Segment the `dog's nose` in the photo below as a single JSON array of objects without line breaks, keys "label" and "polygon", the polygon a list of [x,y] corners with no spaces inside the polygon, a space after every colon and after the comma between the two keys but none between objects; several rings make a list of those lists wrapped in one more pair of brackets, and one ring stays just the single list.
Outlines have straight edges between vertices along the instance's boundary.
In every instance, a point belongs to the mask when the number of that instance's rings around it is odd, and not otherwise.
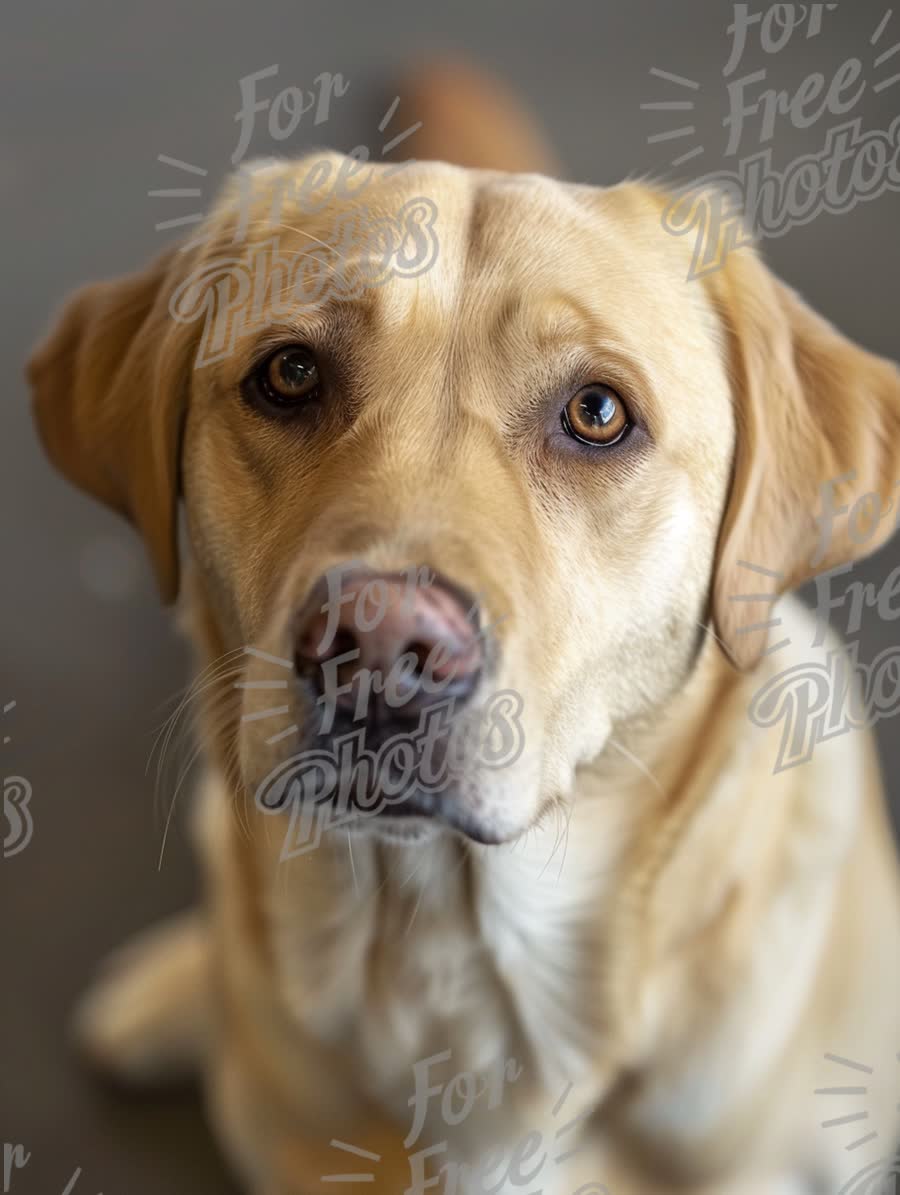
[{"label": "dog's nose", "polygon": [[368,716],[377,706],[390,718],[416,715],[425,707],[445,699],[467,700],[473,694],[483,667],[483,650],[475,603],[454,586],[430,573],[426,577],[355,571],[342,576],[337,584],[327,577],[318,582],[296,629],[295,666],[299,675],[311,681],[318,695],[331,696],[336,706],[356,710],[357,716]]}]

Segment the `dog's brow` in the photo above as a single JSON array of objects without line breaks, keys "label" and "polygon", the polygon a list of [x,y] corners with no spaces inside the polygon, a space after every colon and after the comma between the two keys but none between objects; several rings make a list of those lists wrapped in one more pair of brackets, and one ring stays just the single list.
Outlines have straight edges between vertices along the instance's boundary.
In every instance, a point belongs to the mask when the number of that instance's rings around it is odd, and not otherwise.
[{"label": "dog's brow", "polygon": [[505,335],[515,327],[522,329],[541,341],[561,336],[576,337],[596,328],[597,324],[596,316],[576,297],[560,292],[552,292],[533,297],[511,296],[501,304],[493,329],[495,335]]},{"label": "dog's brow", "polygon": [[298,304],[296,313],[273,315],[262,323],[252,341],[248,340],[257,352],[269,346],[274,347],[286,338],[315,344],[332,343],[337,339],[345,342],[351,337],[358,337],[371,332],[377,323],[377,303],[373,296],[362,295],[351,298],[330,298],[313,307]]}]

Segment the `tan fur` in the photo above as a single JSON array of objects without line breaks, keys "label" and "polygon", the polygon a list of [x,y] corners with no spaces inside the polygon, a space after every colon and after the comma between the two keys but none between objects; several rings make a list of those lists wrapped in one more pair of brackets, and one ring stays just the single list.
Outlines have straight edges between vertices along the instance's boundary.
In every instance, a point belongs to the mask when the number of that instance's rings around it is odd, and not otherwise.
[{"label": "tan fur", "polygon": [[[482,846],[433,827],[396,843],[376,834],[327,834],[317,851],[279,861],[285,824],[254,807],[253,791],[285,749],[264,741],[279,726],[240,721],[269,698],[221,680],[200,723],[210,756],[199,835],[208,881],[208,939],[183,929],[93,996],[80,1020],[94,1054],[133,1078],[198,1051],[184,1026],[205,1023],[204,1065],[214,1118],[229,1154],[256,1195],[335,1190],[321,1175],[354,1169],[329,1143],[336,1137],[383,1156],[373,1189],[395,1195],[410,1183],[404,1147],[414,1063],[450,1047],[453,1074],[515,1057],[525,1070],[495,1113],[427,1129],[470,1163],[535,1129],[554,1134],[553,1106],[565,1082],[574,1084],[568,1111],[589,1109],[583,1153],[540,1177],[548,1195],[603,1181],[612,1195],[776,1195],[837,1189],[853,1170],[841,1145],[820,1128],[828,1051],[889,1069],[900,1043],[900,888],[871,737],[858,732],[820,745],[809,764],[772,775],[778,733],[751,724],[747,704],[767,676],[812,658],[810,616],[788,598],[778,610],[793,639],[785,653],[761,657],[766,637],[740,633],[772,608],[728,601],[754,584],[738,572],[741,559],[779,571],[785,590],[809,575],[819,484],[855,469],[850,495],[889,491],[900,475],[900,378],[895,367],[848,343],[741,249],[710,280],[686,281],[689,249],[659,226],[665,198],[638,184],[603,190],[426,162],[391,177],[379,166],[361,197],[341,202],[390,215],[409,196],[428,195],[438,207],[439,257],[418,280],[395,278],[353,300],[274,315],[223,360],[192,370],[198,330],[164,318],[176,282],[230,246],[238,209],[234,184],[207,220],[207,244],[77,297],[32,365],[37,417],[52,458],[76,482],[129,515],[150,542],[165,596],[175,592],[174,506],[179,475],[191,542],[183,602],[204,665],[248,645],[289,657],[291,617],[314,579],[338,561],[361,557],[378,570],[426,563],[481,596],[501,650],[493,687],[522,693],[526,751],[520,761],[465,795],[504,845]],[[242,404],[237,389],[259,345],[310,342],[335,362],[336,395],[322,424],[302,434],[266,423]],[[631,455],[594,459],[561,445],[551,397],[584,371],[633,396],[648,430]],[[318,215],[288,212],[279,232],[299,252],[330,232],[334,204]],[[870,1079],[884,1154],[897,1127],[896,1098]],[[261,181],[301,180],[320,158],[259,166]],[[516,113],[504,107],[491,141],[491,121],[471,153],[485,166]],[[515,165],[548,164],[536,135],[521,125]],[[272,235],[261,197],[241,254]],[[433,110],[453,155],[446,94],[433,93]],[[843,533],[825,567],[861,554]],[[245,675],[272,675],[256,660]]]}]

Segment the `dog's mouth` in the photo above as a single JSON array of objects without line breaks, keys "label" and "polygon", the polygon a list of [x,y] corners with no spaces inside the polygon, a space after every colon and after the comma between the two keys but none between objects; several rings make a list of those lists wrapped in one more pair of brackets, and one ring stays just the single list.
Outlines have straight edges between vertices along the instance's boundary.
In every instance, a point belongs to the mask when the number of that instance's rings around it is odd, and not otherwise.
[{"label": "dog's mouth", "polygon": [[367,815],[350,824],[350,829],[393,838],[404,829],[415,827],[416,823],[445,827],[476,843],[483,845],[499,845],[505,840],[479,819],[467,811],[457,792],[432,793],[413,790],[401,800],[384,806],[374,815]]},{"label": "dog's mouth", "polygon": [[[424,708],[416,718],[360,724],[351,717],[339,714],[324,733],[317,718],[306,719],[299,749],[280,759],[255,786],[255,805],[266,814],[289,813],[292,827],[302,826],[301,839],[318,842],[322,832],[335,829],[390,838],[398,835],[409,839],[414,828],[446,829],[482,845],[498,845],[509,837],[493,825],[491,794],[497,785],[489,774],[516,760],[522,748],[518,696],[501,694],[507,715],[498,721],[504,732],[486,733],[481,710],[471,719],[458,711],[452,697]],[[497,709],[497,698],[491,698],[484,708]]]},{"label": "dog's mouth", "polygon": [[451,699],[441,707],[431,707],[406,727],[391,723],[373,727],[338,724],[326,735],[306,735],[304,748],[278,763],[256,789],[256,804],[269,814],[303,806],[308,820],[319,820],[330,828],[369,832],[415,821],[443,825],[476,842],[488,844],[499,840],[472,810],[480,804],[477,797],[482,782],[481,767],[469,740],[454,735],[458,730]]}]

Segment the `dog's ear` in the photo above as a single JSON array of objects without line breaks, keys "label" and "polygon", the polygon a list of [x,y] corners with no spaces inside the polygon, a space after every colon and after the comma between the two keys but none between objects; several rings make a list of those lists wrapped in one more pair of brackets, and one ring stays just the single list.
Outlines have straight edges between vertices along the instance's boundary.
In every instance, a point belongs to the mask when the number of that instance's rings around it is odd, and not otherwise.
[{"label": "dog's ear", "polygon": [[[773,617],[771,596],[795,587],[822,571],[862,558],[886,542],[897,521],[888,516],[900,494],[900,372],[894,364],[855,346],[770,273],[752,248],[731,251],[722,269],[705,279],[727,331],[738,440],[730,495],[720,533],[712,597],[713,618],[718,635],[739,668],[751,668],[765,651]],[[848,508],[826,527],[821,522],[825,486],[833,497],[833,506]],[[869,516],[864,532],[849,522],[848,512],[864,495],[873,495],[859,508]]]},{"label": "dog's ear", "polygon": [[151,555],[163,601],[174,601],[178,587],[177,509],[179,444],[190,369],[184,330],[169,315],[168,304],[172,289],[186,268],[176,248],[171,249],[138,274],[85,287],[68,302],[49,337],[33,354],[27,368],[37,425],[49,458],[70,481],[129,518],[143,535]]}]

